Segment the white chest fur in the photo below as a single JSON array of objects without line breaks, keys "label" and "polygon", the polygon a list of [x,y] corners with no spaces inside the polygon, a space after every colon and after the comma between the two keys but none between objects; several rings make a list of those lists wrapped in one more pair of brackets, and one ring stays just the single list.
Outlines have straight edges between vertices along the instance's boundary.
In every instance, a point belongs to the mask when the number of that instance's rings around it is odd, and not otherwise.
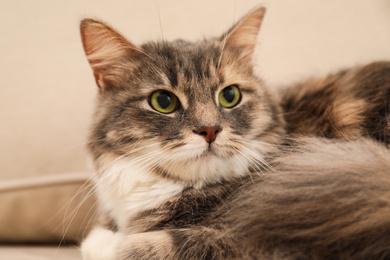
[{"label": "white chest fur", "polygon": [[108,212],[113,219],[117,222],[119,229],[126,229],[130,228],[131,233],[131,225],[129,226],[131,218],[140,212],[157,206],[171,197],[179,193],[184,189],[184,185],[173,181],[162,178],[152,174],[129,159],[119,159],[109,165],[96,179],[96,189],[100,205],[104,211]]}]

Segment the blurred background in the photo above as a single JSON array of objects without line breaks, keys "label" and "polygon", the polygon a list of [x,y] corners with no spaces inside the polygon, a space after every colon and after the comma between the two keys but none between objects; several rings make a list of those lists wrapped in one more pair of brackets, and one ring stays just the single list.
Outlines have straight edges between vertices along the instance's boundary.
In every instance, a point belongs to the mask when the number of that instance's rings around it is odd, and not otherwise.
[{"label": "blurred background", "polygon": [[[26,179],[30,180],[38,176],[54,178],[58,175],[65,176],[89,176],[91,171],[88,166],[85,146],[96,90],[94,79],[82,49],[78,28],[80,20],[86,17],[99,18],[112,25],[136,44],[151,40],[180,38],[195,40],[207,36],[220,35],[249,10],[259,5],[265,5],[268,10],[262,27],[256,52],[257,71],[272,88],[290,84],[312,75],[322,75],[342,68],[377,60],[390,60],[390,0],[330,0],[324,1],[302,0],[212,0],[185,1],[175,0],[150,0],[146,1],[126,0],[105,1],[97,0],[76,1],[28,0],[1,0],[0,5],[0,180],[0,188],[11,181],[14,186]],[[15,220],[12,216],[15,205],[14,199],[8,209],[1,210],[2,214],[10,213],[0,222],[0,228]],[[5,195],[0,191],[0,204]],[[18,210],[23,212],[22,206]]]}]

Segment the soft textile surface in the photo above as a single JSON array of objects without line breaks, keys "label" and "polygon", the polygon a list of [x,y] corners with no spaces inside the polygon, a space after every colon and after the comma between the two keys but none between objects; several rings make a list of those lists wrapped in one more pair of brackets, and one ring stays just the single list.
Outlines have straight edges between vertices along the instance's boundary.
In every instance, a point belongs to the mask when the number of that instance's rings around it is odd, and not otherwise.
[{"label": "soft textile surface", "polygon": [[0,259],[5,260],[76,260],[81,259],[81,255],[79,249],[76,247],[66,247],[46,246],[0,246]]},{"label": "soft textile surface", "polygon": [[93,223],[95,218],[94,199],[90,196],[84,202],[84,198],[90,193],[90,185],[86,182],[90,174],[82,173],[74,173],[70,174],[57,174],[46,176],[39,176],[32,178],[17,179],[0,182],[0,243],[43,242],[58,243],[62,240],[65,242],[77,242],[86,234],[89,228]]}]

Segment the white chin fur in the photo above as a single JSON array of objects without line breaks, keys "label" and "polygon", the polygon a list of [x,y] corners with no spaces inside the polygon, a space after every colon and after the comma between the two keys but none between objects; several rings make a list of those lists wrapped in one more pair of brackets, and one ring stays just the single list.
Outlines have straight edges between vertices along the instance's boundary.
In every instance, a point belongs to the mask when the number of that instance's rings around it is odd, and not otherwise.
[{"label": "white chin fur", "polygon": [[128,232],[135,232],[138,230],[131,230],[131,218],[140,212],[146,210],[151,209],[173,196],[181,192],[186,187],[183,184],[170,180],[159,177],[133,162],[128,158],[124,158],[113,161],[96,179],[96,190],[101,208],[106,212],[116,221],[120,230],[129,229]]},{"label": "white chin fur", "polygon": [[[168,167],[164,167],[167,171],[171,175],[182,180],[190,186],[193,186],[199,188],[203,186],[203,185],[216,183],[224,180],[242,176],[242,175],[247,173],[248,169],[248,164],[241,158],[235,156],[228,158],[219,158],[214,155],[209,155],[206,157],[202,157],[186,161],[167,162]],[[169,165],[175,165],[170,167]]]}]

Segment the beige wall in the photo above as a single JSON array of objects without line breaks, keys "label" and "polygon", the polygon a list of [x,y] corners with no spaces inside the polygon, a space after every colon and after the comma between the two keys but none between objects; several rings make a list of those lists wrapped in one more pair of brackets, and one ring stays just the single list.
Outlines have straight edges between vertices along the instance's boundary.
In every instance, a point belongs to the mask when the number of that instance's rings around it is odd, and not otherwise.
[{"label": "beige wall", "polygon": [[157,3],[159,3],[162,28],[164,39],[184,38],[197,39],[205,35],[220,34],[245,12],[260,3],[266,3],[268,11],[262,30],[258,52],[259,72],[272,85],[286,84],[311,74],[320,74],[342,67],[379,59],[390,59],[390,0],[330,0],[326,1],[304,0],[289,1],[285,0],[253,1],[230,0],[206,1],[153,0],[143,1],[128,0],[124,1],[101,1],[1,0],[0,6],[0,179],[41,174],[50,174],[73,171],[82,171],[86,169],[85,141],[95,93],[94,80],[81,48],[78,30],[79,20],[84,17],[99,17],[109,22],[136,43],[161,37]]}]

